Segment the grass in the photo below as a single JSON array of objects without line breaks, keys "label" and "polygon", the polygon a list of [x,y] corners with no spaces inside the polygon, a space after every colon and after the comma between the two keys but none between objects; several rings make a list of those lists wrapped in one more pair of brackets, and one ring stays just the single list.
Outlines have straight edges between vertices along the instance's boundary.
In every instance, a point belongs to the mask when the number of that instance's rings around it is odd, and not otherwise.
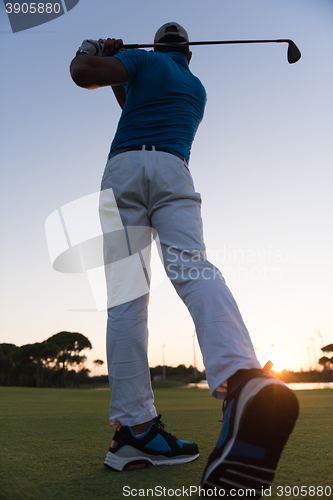
[{"label": "grass", "polygon": [[[201,476],[208,456],[216,443],[220,429],[221,403],[210,397],[207,390],[187,389],[169,382],[168,387],[155,386],[156,406],[168,426],[167,430],[186,440],[197,440],[201,453],[199,459],[191,463],[172,467],[164,466],[124,473],[118,473],[105,468],[103,462],[113,433],[108,424],[109,391],[105,390],[83,389],[66,389],[0,388],[0,441],[1,445],[0,462],[0,500],[59,500],[95,500],[133,498],[122,495],[124,485],[136,490],[139,498],[141,489],[165,487],[165,495],[160,498],[173,498],[167,495],[167,489],[188,488],[200,485]],[[321,495],[287,496],[288,490],[283,490],[283,495],[279,496],[278,486],[331,486],[333,493],[332,467],[333,461],[332,438],[333,404],[333,390],[297,391],[301,409],[297,426],[282,455],[272,489],[271,498],[316,498]]]}]

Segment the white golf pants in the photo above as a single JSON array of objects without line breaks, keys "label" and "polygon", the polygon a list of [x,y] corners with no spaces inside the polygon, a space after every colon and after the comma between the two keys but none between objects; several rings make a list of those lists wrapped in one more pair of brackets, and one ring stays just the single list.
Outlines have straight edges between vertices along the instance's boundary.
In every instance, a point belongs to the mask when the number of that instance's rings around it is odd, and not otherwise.
[{"label": "white golf pants", "polygon": [[[224,399],[227,379],[240,369],[260,368],[249,334],[245,326],[236,303],[219,270],[206,260],[201,213],[201,197],[195,191],[191,174],[183,161],[172,154],[142,149],[119,154],[108,160],[103,177],[101,191],[112,188],[126,237],[128,253],[120,260],[118,255],[116,265],[112,264],[112,258],[105,264],[108,294],[107,349],[108,370],[111,393],[110,422],[132,426],[148,421],[156,416],[150,378],[147,350],[148,333],[147,324],[147,309],[149,297],[149,241],[138,244],[134,250],[128,237],[133,228],[144,228],[145,235],[153,229],[162,253],[165,269],[176,291],[187,307],[194,321],[211,394],[219,399]],[[110,237],[105,244],[105,255],[119,253],[119,239]],[[124,289],[129,291],[124,299]]]}]

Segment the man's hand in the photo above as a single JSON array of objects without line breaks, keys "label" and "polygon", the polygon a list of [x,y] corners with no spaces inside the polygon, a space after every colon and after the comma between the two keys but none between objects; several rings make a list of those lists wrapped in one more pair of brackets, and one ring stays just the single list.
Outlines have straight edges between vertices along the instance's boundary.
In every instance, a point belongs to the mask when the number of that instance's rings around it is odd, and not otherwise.
[{"label": "man's hand", "polygon": [[107,56],[105,57],[113,56],[122,50],[126,50],[121,48],[123,45],[123,41],[122,39],[108,38],[105,40],[100,38],[98,42],[103,47],[102,50],[102,56]]},{"label": "man's hand", "polygon": [[119,39],[109,38],[105,40],[101,38],[98,40],[88,39],[84,40],[79,48],[79,52],[87,53],[87,54],[100,57],[106,57],[113,56],[121,50],[126,50],[121,48],[123,44],[123,40]]},{"label": "man's hand", "polygon": [[84,53],[94,56],[102,56],[102,52],[104,47],[104,40],[100,39],[103,43],[103,45],[100,41],[89,39],[85,39],[82,43],[77,52]]}]

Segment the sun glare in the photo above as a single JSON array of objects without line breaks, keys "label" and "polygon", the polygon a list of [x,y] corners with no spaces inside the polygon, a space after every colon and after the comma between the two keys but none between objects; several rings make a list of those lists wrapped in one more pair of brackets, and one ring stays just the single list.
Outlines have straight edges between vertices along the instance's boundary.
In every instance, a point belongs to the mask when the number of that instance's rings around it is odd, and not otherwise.
[{"label": "sun glare", "polygon": [[274,363],[274,367],[273,365],[272,370],[278,372],[282,371],[290,366],[290,360],[285,356],[283,355],[279,355],[275,357],[275,360],[273,357],[272,362]]}]

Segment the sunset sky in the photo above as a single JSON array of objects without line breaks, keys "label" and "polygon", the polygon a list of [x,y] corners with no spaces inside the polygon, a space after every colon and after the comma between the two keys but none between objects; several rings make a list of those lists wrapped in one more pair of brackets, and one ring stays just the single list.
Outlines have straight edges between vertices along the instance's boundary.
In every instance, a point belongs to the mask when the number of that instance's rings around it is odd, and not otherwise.
[{"label": "sunset sky", "polygon": [[[269,44],[194,47],[190,69],[204,84],[208,97],[205,115],[193,145],[190,166],[196,189],[202,194],[205,242],[209,259],[220,269],[237,301],[261,363],[271,359],[279,368],[308,369],[321,355],[320,347],[333,342],[332,278],[333,220],[333,4],[331,0],[192,0],[144,1],[80,0],[77,6],[60,18],[32,29],[13,34],[2,1],[0,7],[1,100],[1,304],[0,341],[20,345],[42,341],[61,330],[80,332],[88,337],[93,345],[86,365],[93,370],[91,361],[97,358],[105,360],[106,313],[97,310],[86,274],[61,274],[52,268],[46,241],[45,222],[50,214],[64,205],[98,191],[107,156],[120,114],[120,109],[109,88],[90,91],[77,87],[69,76],[69,63],[84,38],[123,38],[124,43],[151,43],[157,29],[166,22],[175,21],[186,27],[191,41],[292,38],[302,52],[302,59],[294,65],[287,64],[287,45]],[[162,363],[163,344],[167,365],[193,364],[193,324],[188,312],[155,262],[153,269],[158,284],[151,293],[149,326],[150,330],[149,353],[151,367]],[[203,369],[199,348],[196,343],[197,368]]]}]

